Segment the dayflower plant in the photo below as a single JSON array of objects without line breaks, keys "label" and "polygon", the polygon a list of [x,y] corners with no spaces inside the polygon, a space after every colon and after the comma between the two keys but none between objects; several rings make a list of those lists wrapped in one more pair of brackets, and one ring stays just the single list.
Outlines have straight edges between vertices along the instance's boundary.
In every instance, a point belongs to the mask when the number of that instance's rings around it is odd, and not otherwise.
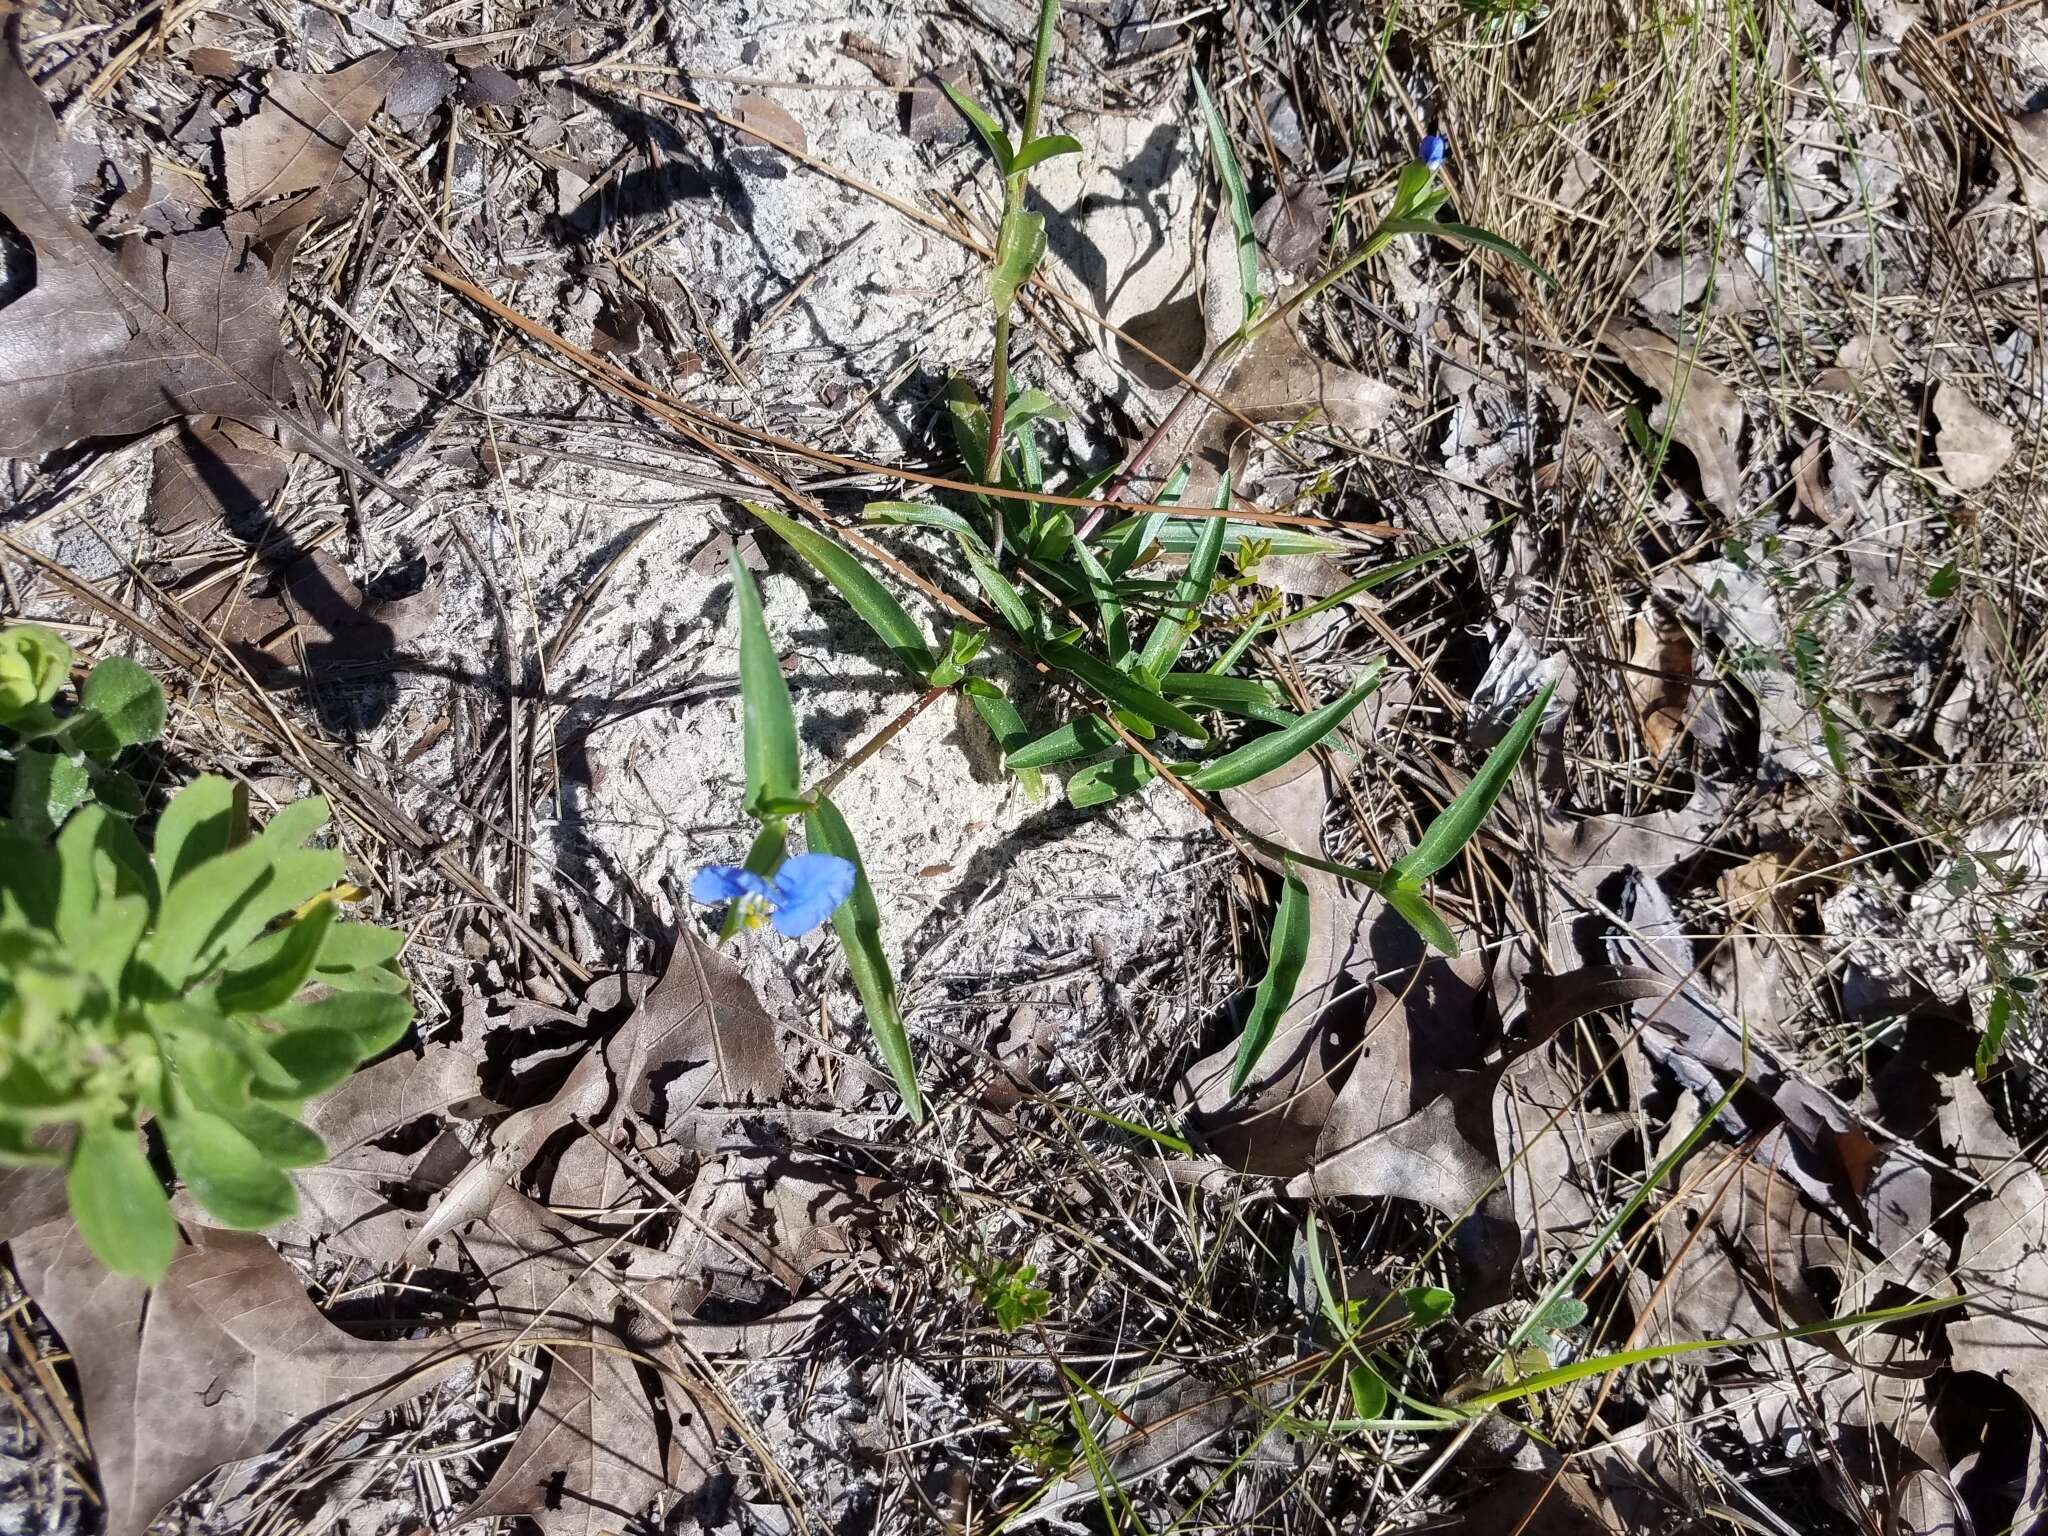
[{"label": "dayflower plant", "polygon": [[[870,1028],[913,1121],[925,1118],[908,1039],[882,942],[880,912],[849,828],[828,794],[834,779],[806,792],[801,788],[799,743],[788,686],[766,626],[760,595],[751,576],[735,554],[731,561],[738,624],[746,812],[761,824],[743,865],[710,865],[699,870],[691,883],[691,897],[706,904],[731,903],[723,933],[770,924],[784,937],[798,937],[830,921],[844,953]],[[809,851],[790,856],[786,847],[790,820],[802,822]]]},{"label": "dayflower plant", "polygon": [[739,866],[708,865],[695,876],[690,890],[694,899],[704,904],[734,903],[742,926],[753,929],[768,921],[784,938],[802,937],[830,918],[855,890],[856,870],[849,860],[827,853],[808,853],[785,859],[772,875],[766,877]]}]

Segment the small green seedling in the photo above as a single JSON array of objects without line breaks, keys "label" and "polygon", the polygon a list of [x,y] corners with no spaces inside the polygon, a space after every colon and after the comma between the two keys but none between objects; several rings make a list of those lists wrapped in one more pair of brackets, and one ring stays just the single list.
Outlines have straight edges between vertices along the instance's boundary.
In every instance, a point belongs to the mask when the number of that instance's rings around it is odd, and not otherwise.
[{"label": "small green seedling", "polygon": [[0,629],[0,760],[12,773],[8,818],[16,832],[29,837],[50,837],[79,806],[94,800],[120,816],[136,816],[143,809],[140,789],[115,761],[125,749],[157,739],[165,720],[162,689],[145,669],[122,657],[103,658],[86,677],[72,706],[60,709],[60,694],[68,680],[73,658],[70,647],[45,627],[25,624]]},{"label": "small green seedling", "polygon": [[999,1327],[1006,1333],[1013,1333],[1043,1319],[1050,1305],[1050,1292],[1035,1284],[1036,1266],[1012,1259],[993,1262],[981,1267],[963,1260],[961,1268],[976,1300],[993,1312]]}]

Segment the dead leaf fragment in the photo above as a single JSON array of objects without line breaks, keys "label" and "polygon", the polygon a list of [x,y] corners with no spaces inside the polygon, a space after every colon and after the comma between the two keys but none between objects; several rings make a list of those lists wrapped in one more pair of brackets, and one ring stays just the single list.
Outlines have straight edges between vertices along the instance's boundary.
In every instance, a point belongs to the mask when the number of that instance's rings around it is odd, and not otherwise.
[{"label": "dead leaf fragment", "polygon": [[1936,390],[1933,407],[1939,426],[1934,442],[1944,477],[1951,488],[1963,492],[1980,490],[1992,483],[2015,449],[2013,429],[1982,411],[1964,388],[1945,380]]},{"label": "dead leaf fragment", "polygon": [[219,416],[257,426],[284,417],[312,449],[336,464],[356,468],[344,451],[317,435],[317,394],[281,340],[283,292],[238,242],[216,227],[153,242],[131,235],[108,249],[70,216],[77,165],[35,83],[12,57],[0,62],[0,214],[35,250],[36,285],[0,311],[0,457],[30,457],[90,436],[131,435],[183,416]]},{"label": "dead leaf fragment", "polygon": [[1684,628],[1664,614],[1655,612],[1635,618],[1633,643],[1623,680],[1642,730],[1644,742],[1653,763],[1661,763],[1684,732],[1693,671],[1693,646]]},{"label": "dead leaf fragment", "polygon": [[162,441],[155,450],[153,491],[148,520],[157,533],[168,536],[211,527],[222,521],[245,527],[262,515],[288,479],[292,455],[266,433],[222,416],[182,422],[175,435]]},{"label": "dead leaf fragment", "polygon": [[346,181],[361,182],[361,172],[346,163],[346,151],[381,105],[407,66],[400,50],[386,50],[329,74],[275,70],[266,77],[266,99],[253,117],[222,131],[221,146],[230,200],[237,209],[301,192],[335,193]]},{"label": "dead leaf fragment", "polygon": [[1739,510],[1741,470],[1737,452],[1746,417],[1739,397],[1695,358],[1661,334],[1643,327],[1609,327],[1602,338],[1635,374],[1663,398],[1649,420],[1653,429],[1662,432],[1668,423],[1672,437],[1693,454],[1706,498],[1721,510],[1734,516]]},{"label": "dead leaf fragment", "polygon": [[66,1217],[16,1239],[12,1250],[23,1283],[64,1339],[78,1372],[98,1477],[106,1498],[106,1536],[140,1536],[165,1504],[215,1467],[259,1452],[306,1418],[346,1403],[416,1395],[467,1361],[435,1341],[369,1342],[343,1334],[312,1306],[297,1275],[260,1236],[197,1229],[202,1246],[183,1248],[156,1289],[107,1273]]},{"label": "dead leaf fragment", "polygon": [[1330,199],[1320,180],[1311,178],[1273,193],[1254,215],[1253,228],[1261,246],[1274,265],[1290,273],[1304,273],[1313,267],[1320,256],[1330,228]]},{"label": "dead leaf fragment", "polygon": [[761,93],[746,93],[735,99],[731,113],[754,132],[800,151],[808,150],[808,140],[802,125],[779,103]]}]

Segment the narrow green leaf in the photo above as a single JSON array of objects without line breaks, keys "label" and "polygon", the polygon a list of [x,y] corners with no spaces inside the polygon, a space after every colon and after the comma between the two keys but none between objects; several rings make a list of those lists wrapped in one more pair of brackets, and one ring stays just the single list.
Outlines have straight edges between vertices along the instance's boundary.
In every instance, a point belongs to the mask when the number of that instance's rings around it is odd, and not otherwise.
[{"label": "narrow green leaf", "polygon": [[1078,140],[1066,134],[1042,135],[1019,150],[1009,168],[1011,174],[1021,174],[1050,159],[1062,155],[1080,153],[1082,146]]},{"label": "narrow green leaf", "polygon": [[[1014,748],[1021,748],[1028,739],[1027,727],[1007,696],[995,684],[987,683],[983,686],[966,689],[970,702],[1006,756]],[[1009,764],[1028,798],[1035,803],[1045,795],[1043,776],[1037,769]]]},{"label": "narrow green leaf", "polygon": [[788,687],[768,633],[759,593],[736,551],[730,558],[740,630],[739,671],[742,696],[743,749],[747,786],[744,808],[750,816],[763,817],[770,803],[794,799],[801,789],[798,738]]},{"label": "narrow green leaf", "polygon": [[1194,788],[1209,791],[1238,787],[1277,769],[1319,743],[1340,725],[1357,706],[1379,686],[1385,662],[1376,660],[1362,677],[1340,698],[1298,719],[1292,726],[1260,737],[1181,776]]},{"label": "narrow green leaf", "polygon": [[288,1219],[298,1210],[296,1192],[288,1176],[269,1163],[255,1144],[221,1116],[183,1104],[158,1120],[172,1163],[200,1205],[225,1225],[237,1229],[256,1229]]},{"label": "narrow green leaf", "polygon": [[1393,882],[1413,887],[1440,871],[1471,840],[1509,782],[1513,772],[1534,737],[1555,689],[1555,683],[1546,686],[1523,710],[1462,792],[1434,819],[1412,851],[1396,862],[1387,873]]},{"label": "narrow green leaf", "polygon": [[160,1182],[140,1148],[136,1128],[101,1124],[82,1128],[75,1143],[66,1176],[67,1200],[82,1237],[95,1255],[112,1270],[157,1283],[168,1266],[176,1239],[175,1224]]},{"label": "narrow green leaf", "polygon": [[974,128],[989,150],[1001,174],[1007,178],[1013,172],[1016,156],[1007,133],[996,119],[951,82],[940,76],[939,84],[955,106]]},{"label": "narrow green leaf", "polygon": [[1018,289],[1026,283],[1046,248],[1047,240],[1043,215],[1016,207],[1006,215],[999,230],[995,264],[991,272],[990,293],[995,312],[1000,316],[1007,313]]},{"label": "narrow green leaf", "polygon": [[1080,809],[1096,807],[1142,789],[1155,775],[1149,763],[1133,754],[1125,753],[1102,762],[1083,768],[1069,778],[1066,786],[1069,803]]},{"label": "narrow green leaf", "polygon": [[1147,722],[1174,731],[1194,742],[1205,745],[1209,738],[1205,729],[1190,715],[1135,680],[1075,646],[1057,641],[1046,641],[1039,646],[1040,656],[1049,664],[1070,674],[1112,703]]},{"label": "narrow green leaf", "polygon": [[932,669],[936,660],[915,620],[860,560],[836,542],[783,515],[754,502],[741,503],[823,575],[890,650],[900,665],[921,681]]},{"label": "narrow green leaf", "polygon": [[[1227,520],[1219,516],[1205,521],[1176,588],[1172,604],[1149,635],[1137,665],[1147,676],[1160,677],[1171,669],[1197,625],[1202,608],[1209,597],[1228,530]],[[1232,481],[1227,473],[1222,478],[1217,501],[1218,510],[1229,507]]]},{"label": "narrow green leaf", "polygon": [[1075,539],[1071,545],[1072,553],[1083,572],[1098,615],[1106,654],[1111,665],[1122,667],[1130,654],[1129,630],[1123,606],[1119,599],[1114,581],[1085,540]]},{"label": "narrow green leaf", "polygon": [[[1271,555],[1326,554],[1341,552],[1345,547],[1341,541],[1289,526],[1271,526],[1234,519],[1225,521],[1224,554],[1235,559],[1241,557],[1242,545],[1247,538],[1269,543]],[[1156,535],[1161,553],[1167,555],[1190,555],[1200,542],[1213,517],[1167,516]],[[1117,525],[1116,533],[1127,527],[1126,523]]]},{"label": "narrow green leaf", "polygon": [[161,687],[146,669],[124,657],[106,657],[94,667],[81,688],[82,723],[71,736],[84,751],[107,757],[123,748],[157,739],[165,722],[165,702]]},{"label": "narrow green leaf", "polygon": [[1556,280],[1516,245],[1495,234],[1456,222],[1425,218],[1400,217],[1387,219],[1381,227],[1388,234],[1417,234],[1454,240],[1476,245],[1501,255],[1527,270],[1553,288]]},{"label": "narrow green leaf", "polygon": [[[1229,1090],[1234,1095],[1242,1091],[1273,1036],[1279,1020],[1293,1001],[1294,993],[1307,960],[1311,931],[1310,909],[1305,885],[1291,867],[1285,870],[1281,894],[1269,940],[1267,970],[1259,984],[1242,1034]],[[1377,1417],[1361,1410],[1360,1417]]]},{"label": "narrow green leaf", "polygon": [[1167,698],[1283,727],[1295,726],[1303,718],[1286,709],[1278,688],[1259,679],[1220,676],[1206,672],[1172,671],[1161,678],[1161,691]]},{"label": "narrow green leaf", "polygon": [[1987,1079],[2002,1050],[2014,1009],[2014,995],[2008,987],[2000,986],[1992,993],[1987,1007],[1985,1027],[1975,1054],[1975,1070],[1980,1082]]},{"label": "narrow green leaf", "polygon": [[1115,747],[1121,739],[1102,717],[1089,715],[1080,717],[1014,749],[1006,751],[1006,765],[1013,771],[1051,767]]},{"label": "narrow green leaf", "polygon": [[1394,911],[1430,945],[1442,953],[1455,958],[1459,952],[1459,946],[1449,925],[1440,912],[1415,888],[1385,882],[1379,887],[1380,893]]},{"label": "narrow green leaf", "polygon": [[335,916],[335,902],[321,899],[285,928],[267,935],[231,959],[215,993],[221,1009],[228,1014],[256,1014],[288,1002],[309,980]]},{"label": "narrow green leaf", "polygon": [[899,1007],[893,978],[883,947],[879,909],[851,832],[830,799],[820,796],[805,821],[806,842],[813,850],[834,854],[853,863],[856,873],[854,893],[833,913],[832,922],[879,1050],[896,1082],[906,1110],[914,1123],[922,1123],[925,1117],[909,1040]]},{"label": "narrow green leaf", "polygon": [[1227,194],[1235,238],[1243,312],[1238,327],[1248,324],[1257,311],[1259,296],[1257,243],[1247,185],[1230,143],[1227,128],[1198,71],[1192,77],[1211,146]]}]

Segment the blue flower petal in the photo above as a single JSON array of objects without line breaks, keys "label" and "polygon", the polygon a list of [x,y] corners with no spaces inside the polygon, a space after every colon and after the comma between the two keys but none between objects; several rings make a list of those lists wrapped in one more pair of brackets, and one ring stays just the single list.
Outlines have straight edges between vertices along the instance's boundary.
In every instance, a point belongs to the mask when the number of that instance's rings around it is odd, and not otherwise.
[{"label": "blue flower petal", "polygon": [[1417,148],[1417,159],[1432,170],[1439,168],[1448,157],[1448,141],[1443,135],[1429,134],[1421,140]]},{"label": "blue flower petal", "polygon": [[832,854],[808,853],[786,859],[774,876],[770,894],[775,906],[771,919],[777,931],[787,937],[797,937],[824,923],[851,893],[856,881],[856,871],[849,861]]},{"label": "blue flower petal", "polygon": [[759,875],[736,866],[708,865],[698,871],[691,884],[692,898],[700,903],[711,904],[733,901],[747,895],[767,897],[771,891],[768,882]]}]

